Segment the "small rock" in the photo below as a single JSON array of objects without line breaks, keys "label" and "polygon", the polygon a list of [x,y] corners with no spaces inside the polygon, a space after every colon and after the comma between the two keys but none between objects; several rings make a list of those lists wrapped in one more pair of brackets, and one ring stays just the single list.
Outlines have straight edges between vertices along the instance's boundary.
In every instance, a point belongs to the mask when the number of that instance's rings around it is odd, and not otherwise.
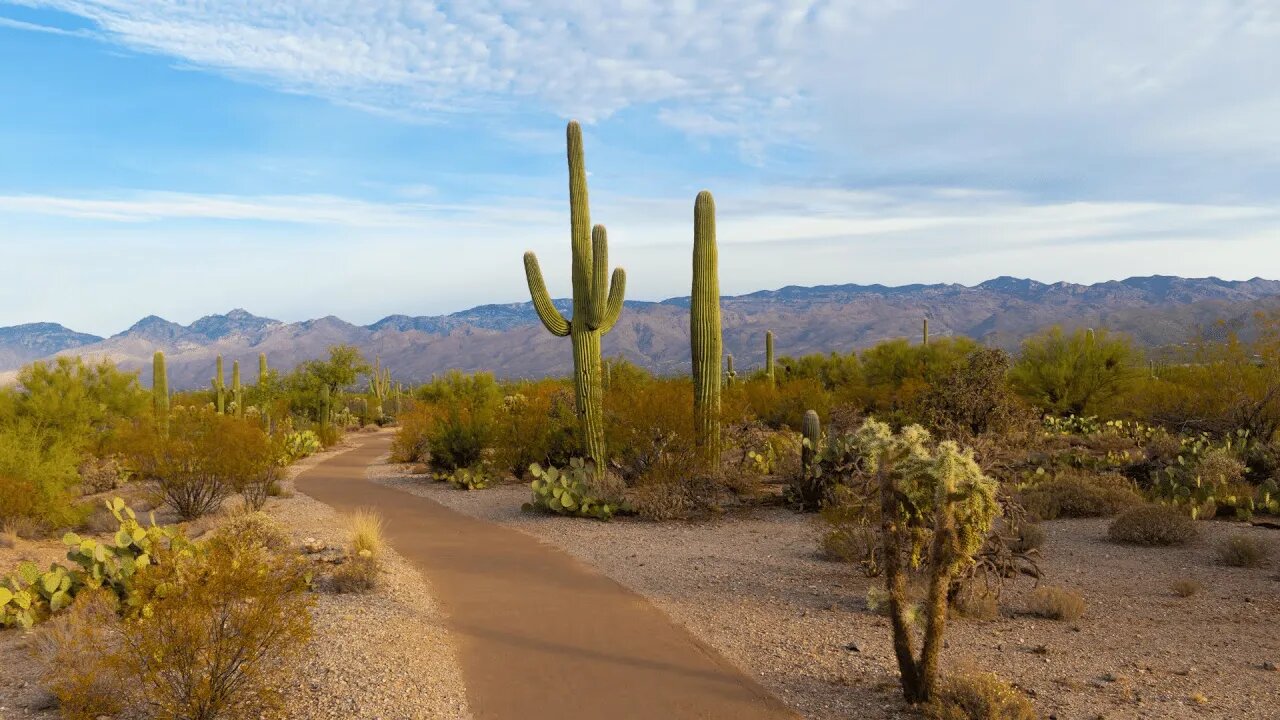
[{"label": "small rock", "polygon": [[[861,652],[860,647],[854,642],[850,642],[844,646],[844,649],[851,652]],[[1274,665],[1273,667],[1270,669],[1274,669]]]},{"label": "small rock", "polygon": [[1264,661],[1262,664],[1262,669],[1266,671],[1270,671],[1274,672],[1278,669],[1276,663],[1269,661]]}]

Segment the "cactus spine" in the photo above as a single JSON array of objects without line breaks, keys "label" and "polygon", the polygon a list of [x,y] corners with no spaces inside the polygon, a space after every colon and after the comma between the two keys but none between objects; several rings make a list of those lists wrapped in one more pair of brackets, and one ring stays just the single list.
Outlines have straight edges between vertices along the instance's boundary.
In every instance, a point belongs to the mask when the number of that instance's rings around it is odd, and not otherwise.
[{"label": "cactus spine", "polygon": [[772,331],[766,331],[765,342],[766,340],[766,376],[770,384],[775,384],[774,343],[774,336]]},{"label": "cactus spine", "polygon": [[239,361],[233,361],[232,376],[232,400],[235,407],[235,417],[243,417],[244,407]]},{"label": "cactus spine", "polygon": [[524,258],[526,277],[534,307],[547,330],[557,337],[571,336],[573,349],[576,411],[583,450],[595,463],[597,468],[603,468],[605,459],[601,357],[601,337],[612,329],[622,311],[625,288],[625,271],[621,268],[614,269],[611,283],[608,276],[607,235],[603,225],[591,226],[581,130],[578,122],[570,122],[566,130],[571,219],[573,316],[568,320],[556,309],[548,292],[535,254],[527,251]]},{"label": "cactus spine", "polygon": [[153,405],[153,411],[162,433],[167,435],[169,422],[170,402],[168,391],[167,372],[164,352],[156,351],[153,357],[153,381],[152,385]]},{"label": "cactus spine", "polygon": [[736,379],[737,374],[734,368],[734,359],[732,354],[726,354],[726,372],[725,377],[727,386],[732,387]]},{"label": "cactus spine", "polygon": [[696,198],[694,212],[694,238],[690,325],[695,421],[697,443],[701,450],[704,462],[713,467],[718,463],[721,447],[720,426],[722,342],[714,200],[710,192],[703,190]]},{"label": "cactus spine", "polygon": [[224,365],[222,355],[216,356],[216,372],[212,382],[213,391],[215,395],[217,414],[224,414],[225,410],[225,404]]}]

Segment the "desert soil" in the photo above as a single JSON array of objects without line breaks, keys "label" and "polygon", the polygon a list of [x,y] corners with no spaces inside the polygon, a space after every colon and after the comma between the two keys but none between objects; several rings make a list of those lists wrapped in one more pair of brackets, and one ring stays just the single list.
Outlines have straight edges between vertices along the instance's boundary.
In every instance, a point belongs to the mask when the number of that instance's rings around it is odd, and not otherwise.
[{"label": "desert soil", "polygon": [[[285,690],[290,720],[320,720],[330,718],[384,720],[458,720],[471,717],[461,675],[447,630],[428,582],[393,549],[385,551],[379,586],[370,594],[317,593],[313,617],[313,639],[299,654],[300,667],[295,684]],[[292,490],[293,480],[299,473],[331,460],[367,439],[356,434],[339,446],[290,466],[284,496],[270,499],[264,511],[276,519],[299,547],[307,539],[317,540],[334,550],[316,556],[335,556],[347,541],[345,522],[336,510]],[[45,720],[59,717],[54,700],[39,686],[39,663],[25,661],[34,646],[35,632],[0,629],[0,720]],[[63,546],[56,541],[22,542],[15,548],[0,547],[0,572],[6,572],[24,558],[43,564],[65,559]],[[190,524],[188,534],[198,537],[217,526],[218,517]],[[131,498],[134,508],[146,505]]]},{"label": "desert soil", "polygon": [[[1105,540],[1107,520],[1071,520],[1045,523],[1044,582],[1082,593],[1088,606],[1079,621],[1061,622],[1033,617],[1024,611],[1033,583],[1028,578],[1005,586],[1001,616],[994,621],[952,620],[943,664],[994,671],[1029,693],[1042,717],[1062,719],[1131,718],[1280,718],[1280,674],[1272,669],[1280,661],[1280,588],[1275,569],[1229,569],[1214,562],[1214,542],[1238,532],[1280,545],[1280,532],[1225,523],[1201,523],[1202,538],[1187,548],[1153,549],[1118,546]],[[522,513],[530,492],[523,484],[466,492],[412,474],[412,466],[389,465],[370,476],[390,486],[427,497],[466,514],[513,528],[560,548],[648,598],[680,624],[756,678],[796,711],[813,720],[883,719],[912,716],[899,695],[887,621],[867,610],[867,590],[876,583],[850,567],[820,559],[816,552],[818,531],[813,519],[777,507],[708,522],[658,524],[623,518],[609,523]],[[1179,579],[1194,579],[1205,588],[1191,598],[1176,597],[1170,586]]]}]

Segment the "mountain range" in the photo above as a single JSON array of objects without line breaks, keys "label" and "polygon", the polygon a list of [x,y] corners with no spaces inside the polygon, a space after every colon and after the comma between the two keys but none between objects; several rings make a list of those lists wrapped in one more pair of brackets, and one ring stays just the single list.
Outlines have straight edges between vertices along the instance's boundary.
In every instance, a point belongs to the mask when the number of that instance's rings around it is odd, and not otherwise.
[{"label": "mountain range", "polygon": [[[1004,276],[971,287],[957,284],[792,286],[721,299],[725,352],[734,354],[740,370],[763,364],[765,330],[774,331],[779,356],[858,349],[898,336],[918,340],[923,319],[928,318],[931,336],[965,335],[990,345],[1013,349],[1027,336],[1050,325],[1104,327],[1130,334],[1138,344],[1149,347],[1179,344],[1195,333],[1220,331],[1221,325],[1243,327],[1254,311],[1280,308],[1280,281],[1257,278],[1244,281],[1164,276],[1137,277],[1094,284],[1048,283]],[[172,388],[207,387],[218,354],[241,362],[251,383],[259,353],[266,353],[273,368],[287,370],[308,359],[324,356],[329,345],[345,343],[360,347],[369,358],[377,354],[401,382],[418,382],[444,370],[490,371],[502,377],[533,377],[565,374],[572,358],[569,341],[551,336],[541,326],[530,302],[480,306],[453,314],[434,316],[392,315],[364,327],[330,316],[290,324],[237,309],[223,315],[209,315],[186,326],[152,315],[108,339],[73,331],[52,322],[0,328],[0,379],[12,381],[20,365],[61,354],[110,359],[129,371],[148,368],[155,349],[166,352]],[[663,374],[688,369],[688,296],[656,302],[629,301],[617,326],[604,339],[604,354],[623,357]],[[569,317],[571,302],[562,298],[555,304]]]}]

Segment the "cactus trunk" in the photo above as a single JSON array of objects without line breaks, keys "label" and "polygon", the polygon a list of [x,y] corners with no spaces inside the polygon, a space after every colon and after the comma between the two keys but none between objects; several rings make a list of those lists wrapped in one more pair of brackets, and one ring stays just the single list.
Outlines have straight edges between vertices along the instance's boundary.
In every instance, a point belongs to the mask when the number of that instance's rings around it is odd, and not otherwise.
[{"label": "cactus trunk", "polygon": [[696,440],[705,463],[711,468],[718,464],[721,450],[721,435],[720,428],[722,341],[714,199],[708,191],[702,191],[697,196],[694,212],[694,238],[690,325]]},{"label": "cactus trunk", "polygon": [[219,414],[225,414],[225,402],[224,365],[222,355],[216,356],[216,370],[215,377],[213,381],[213,387],[216,398],[216,409]]},{"label": "cactus trunk", "polygon": [[815,410],[807,410],[803,418],[802,468],[806,478],[812,475],[815,459],[820,449],[821,437],[821,427],[819,417]]},{"label": "cactus trunk", "polygon": [[927,317],[923,319],[922,332],[922,345],[927,346],[929,341],[929,323]]},{"label": "cactus trunk", "polygon": [[242,417],[244,410],[242,386],[239,362],[233,360],[232,377],[232,399],[235,406],[235,417]]},{"label": "cactus trunk", "polygon": [[267,357],[264,353],[260,353],[258,360],[259,361],[258,384],[261,388],[264,384],[269,370],[268,365]]},{"label": "cactus trunk", "polygon": [[153,357],[153,380],[152,384],[153,408],[157,423],[162,433],[167,435],[169,423],[170,405],[168,390],[167,371],[164,353],[158,350]]},{"label": "cactus trunk", "polygon": [[736,379],[736,372],[734,366],[734,359],[732,354],[728,354],[726,357],[726,385],[732,387]]},{"label": "cactus trunk", "polygon": [[319,422],[322,427],[327,427],[331,419],[331,406],[330,391],[327,384],[320,387],[320,407],[318,408]]},{"label": "cactus trunk", "polygon": [[556,308],[546,288],[536,256],[528,251],[524,257],[526,276],[534,307],[545,327],[556,337],[571,336],[573,351],[576,412],[578,419],[582,449],[598,468],[604,468],[605,456],[601,348],[601,337],[613,327],[622,311],[625,288],[625,272],[620,268],[614,269],[611,282],[608,275],[607,234],[603,225],[591,226],[581,132],[579,124],[571,121],[566,130],[570,198],[573,302],[572,320],[564,318]]},{"label": "cactus trunk", "polygon": [[772,331],[766,331],[765,342],[766,340],[766,376],[770,384],[775,384],[774,347],[774,336]]}]

